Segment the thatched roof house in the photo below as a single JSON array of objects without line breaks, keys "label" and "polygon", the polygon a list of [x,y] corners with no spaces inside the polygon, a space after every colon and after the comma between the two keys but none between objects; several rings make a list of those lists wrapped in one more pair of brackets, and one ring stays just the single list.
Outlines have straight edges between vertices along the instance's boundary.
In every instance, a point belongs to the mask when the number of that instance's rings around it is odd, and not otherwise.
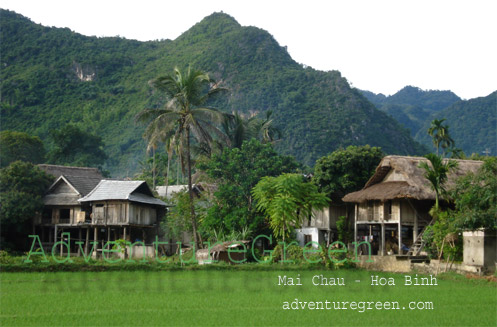
[{"label": "thatched roof house", "polygon": [[[369,200],[378,200],[383,202],[389,200],[406,198],[418,200],[435,200],[435,194],[429,183],[424,176],[424,170],[418,166],[422,162],[429,162],[426,158],[420,157],[396,156],[393,155],[384,157],[376,169],[375,174],[371,177],[362,190],[347,194],[343,199],[344,202],[362,203]],[[446,185],[449,188],[454,185],[456,180],[460,177],[466,175],[470,172],[475,173],[480,168],[483,163],[482,161],[453,159],[449,159],[458,162],[457,168],[449,173]]]},{"label": "thatched roof house", "polygon": [[[435,195],[428,180],[424,176],[425,170],[419,167],[420,163],[425,162],[429,163],[428,159],[421,157],[395,156],[385,156],[376,169],[375,174],[371,177],[362,190],[350,193],[343,197],[343,202],[355,203],[354,218],[354,233],[356,241],[368,241],[372,246],[372,254],[379,254],[416,255],[420,253],[422,248],[421,236],[425,229],[431,222],[432,218],[429,214],[430,208],[434,205]],[[469,173],[476,173],[483,163],[482,161],[450,159],[458,163],[457,168],[449,172],[446,188],[454,186],[457,179]]]}]

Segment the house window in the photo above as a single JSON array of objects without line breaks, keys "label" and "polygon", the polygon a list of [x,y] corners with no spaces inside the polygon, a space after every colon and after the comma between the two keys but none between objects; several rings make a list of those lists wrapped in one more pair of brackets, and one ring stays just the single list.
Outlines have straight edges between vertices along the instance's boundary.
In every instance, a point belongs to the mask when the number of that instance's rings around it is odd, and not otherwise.
[{"label": "house window", "polygon": [[305,245],[312,241],[312,235],[310,234],[305,234],[304,237],[304,245]]}]

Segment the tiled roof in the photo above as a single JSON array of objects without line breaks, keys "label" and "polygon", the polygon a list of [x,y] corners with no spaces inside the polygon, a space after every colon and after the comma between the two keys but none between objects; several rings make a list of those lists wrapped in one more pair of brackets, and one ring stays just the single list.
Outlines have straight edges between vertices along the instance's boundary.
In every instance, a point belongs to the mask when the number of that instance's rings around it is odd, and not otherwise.
[{"label": "tiled roof", "polygon": [[91,192],[98,184],[102,179],[102,178],[87,177],[77,176],[67,176],[63,175],[71,184],[81,195],[81,196],[85,196]]}]

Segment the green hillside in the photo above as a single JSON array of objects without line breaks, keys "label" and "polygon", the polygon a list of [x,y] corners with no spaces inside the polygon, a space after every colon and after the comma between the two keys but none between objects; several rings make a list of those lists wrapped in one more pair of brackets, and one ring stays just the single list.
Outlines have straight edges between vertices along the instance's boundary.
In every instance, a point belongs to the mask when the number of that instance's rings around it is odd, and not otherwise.
[{"label": "green hillside", "polygon": [[428,122],[432,121],[432,115],[461,100],[457,95],[450,91],[428,90],[423,90],[419,88],[411,86],[407,86],[391,96],[386,96],[382,94],[377,94],[367,91],[361,91],[376,107],[390,115],[407,128],[408,128],[413,136],[417,134],[420,129]]},{"label": "green hillside", "polygon": [[142,42],[115,37],[101,38],[83,36],[66,29],[43,27],[11,11],[0,10],[1,82],[1,129],[24,131],[38,136],[46,142],[49,131],[72,123],[87,131],[102,136],[105,143],[108,159],[105,166],[113,176],[129,176],[137,169],[137,161],[144,156],[144,143],[141,137],[144,127],[134,123],[134,115],[143,109],[161,105],[163,100],[147,85],[150,79],[170,72],[175,65],[183,69],[189,64],[208,72],[230,90],[229,95],[214,104],[225,111],[260,112],[273,109],[276,125],[284,131],[284,139],[276,145],[281,153],[294,155],[301,162],[311,165],[320,157],[341,146],[368,144],[381,147],[388,154],[423,154],[426,150],[411,138],[408,131],[386,114],[378,110],[357,90],[352,88],[338,71],[322,72],[297,64],[269,33],[256,27],[242,27],[229,15],[217,12],[205,18],[175,40]]},{"label": "green hillside", "polygon": [[[432,115],[434,119],[446,119],[445,123],[449,126],[449,130],[450,134],[454,140],[457,148],[461,148],[468,156],[474,153],[481,154],[488,149],[491,155],[497,155],[497,91],[487,96],[464,101],[460,101],[445,109]],[[430,123],[426,122],[416,136],[416,139],[428,145],[432,143],[427,133]]]}]

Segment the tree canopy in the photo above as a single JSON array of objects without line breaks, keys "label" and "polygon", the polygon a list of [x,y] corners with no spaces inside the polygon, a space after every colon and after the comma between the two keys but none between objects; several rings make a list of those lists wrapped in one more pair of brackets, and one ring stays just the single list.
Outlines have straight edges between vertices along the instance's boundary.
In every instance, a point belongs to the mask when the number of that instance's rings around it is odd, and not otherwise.
[{"label": "tree canopy", "polygon": [[215,155],[208,161],[202,163],[197,167],[205,172],[209,177],[214,179],[218,187],[215,196],[214,204],[209,210],[202,223],[202,229],[207,230],[213,230],[227,232],[234,230],[239,231],[248,228],[254,233],[259,233],[266,230],[264,216],[256,210],[251,192],[252,188],[257,184],[262,177],[269,176],[277,176],[286,172],[295,172],[299,164],[291,157],[278,155],[270,144],[263,144],[259,141],[253,139],[249,141],[244,141],[241,148],[225,149],[221,154]]},{"label": "tree canopy", "polygon": [[0,169],[0,214],[1,232],[5,243],[2,244],[2,248],[12,248],[16,249],[23,248],[28,241],[27,235],[29,234],[32,220],[37,213],[41,212],[43,205],[42,197],[54,178],[48,175],[31,163],[19,161],[15,161],[7,167]]},{"label": "tree canopy", "polygon": [[469,174],[457,181],[456,186],[451,195],[455,203],[455,208],[454,213],[458,224],[461,228],[466,229],[475,230],[480,228],[497,229],[497,157],[486,158],[483,165],[476,174]]},{"label": "tree canopy", "polygon": [[36,136],[32,136],[27,133],[7,130],[0,132],[0,161],[1,167],[6,167],[12,162],[19,160],[33,163],[35,164],[44,162],[46,153],[44,145],[40,138]]},{"label": "tree canopy", "polygon": [[319,193],[316,185],[306,182],[302,174],[290,174],[286,173],[276,177],[267,176],[262,178],[252,190],[257,209],[265,213],[269,220],[269,224],[276,237],[281,238],[285,243],[285,238],[289,236],[294,228],[298,228],[303,220],[311,216],[313,209],[320,209],[328,205],[329,200],[324,193]]},{"label": "tree canopy", "polygon": [[101,167],[107,158],[107,156],[103,150],[104,145],[101,137],[85,131],[81,129],[77,126],[72,124],[68,124],[60,130],[52,130],[50,133],[50,138],[53,144],[53,148],[48,152],[48,161],[53,164],[92,167]]},{"label": "tree canopy", "polygon": [[312,180],[319,188],[319,190],[325,192],[332,200],[339,201],[346,194],[361,189],[367,181],[373,174],[377,166],[384,155],[380,148],[367,146],[350,146],[345,149],[339,149],[326,156],[319,159],[314,168],[314,175]]}]

